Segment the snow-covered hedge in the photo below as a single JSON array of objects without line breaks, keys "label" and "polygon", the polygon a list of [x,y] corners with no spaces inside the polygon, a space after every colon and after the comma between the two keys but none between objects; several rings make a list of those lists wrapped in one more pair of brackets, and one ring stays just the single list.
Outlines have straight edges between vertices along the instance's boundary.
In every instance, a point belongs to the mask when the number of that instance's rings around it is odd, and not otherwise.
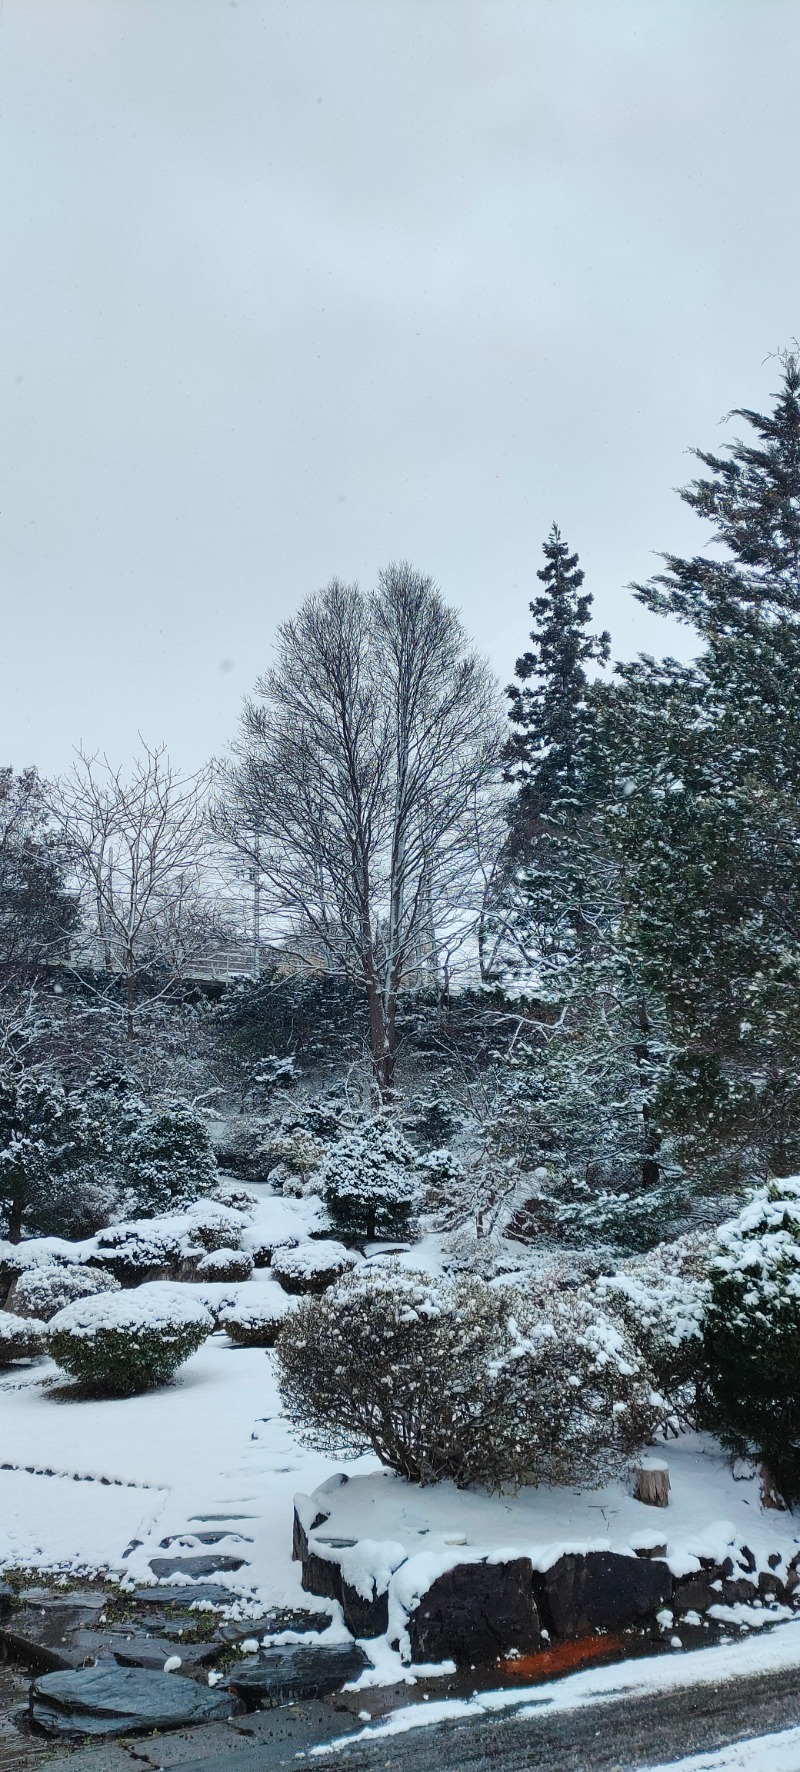
[{"label": "snow-covered hedge", "polygon": [[199,1262],[196,1270],[198,1280],[227,1282],[232,1281],[248,1281],[252,1274],[254,1264],[252,1255],[247,1251],[223,1247],[206,1253]]},{"label": "snow-covered hedge", "polygon": [[20,1316],[48,1321],[59,1311],[77,1299],[101,1293],[119,1291],[120,1283],[112,1274],[96,1266],[32,1265],[17,1278],[7,1300],[8,1309]]},{"label": "snow-covered hedge", "polygon": [[219,1314],[219,1325],[237,1345],[251,1347],[273,1347],[284,1318],[295,1306],[292,1299],[277,1287],[265,1284],[258,1296],[253,1292],[241,1295],[235,1303],[224,1308]]},{"label": "snow-covered hedge", "polygon": [[117,1278],[123,1287],[136,1287],[148,1282],[167,1278],[176,1272],[181,1253],[181,1238],[178,1231],[160,1227],[147,1220],[127,1222],[100,1232],[94,1240],[94,1247],[88,1259],[91,1264],[103,1267]]},{"label": "snow-covered hedge", "polygon": [[292,1248],[281,1248],[274,1251],[270,1270],[286,1292],[297,1294],[308,1293],[321,1293],[348,1270],[357,1264],[358,1258],[338,1241],[320,1239],[305,1241]]},{"label": "snow-covered hedge", "polygon": [[131,1395],[167,1382],[180,1364],[196,1351],[213,1329],[212,1317],[197,1299],[183,1295],[178,1287],[152,1283],[132,1291],[100,1295],[73,1303],[53,1317],[47,1332],[47,1346],[53,1358],[74,1380],[95,1394],[113,1396]]},{"label": "snow-covered hedge", "polygon": [[180,1220],[186,1227],[186,1235],[190,1243],[209,1252],[221,1249],[238,1249],[241,1245],[242,1237],[247,1225],[249,1214],[214,1201],[205,1200],[190,1206]]},{"label": "snow-covered hedge", "polygon": [[551,1291],[537,1297],[463,1276],[437,1279],[385,1265],[346,1276],[321,1298],[304,1301],[285,1322],[276,1346],[285,1410],[314,1447],[338,1454],[371,1448],[382,1462],[409,1480],[425,1483],[450,1478],[460,1486],[481,1484],[493,1489],[540,1483],[594,1483],[617,1471],[655,1430],[665,1407],[624,1331],[587,1293]]},{"label": "snow-covered hedge", "polygon": [[48,1327],[43,1321],[29,1317],[25,1318],[0,1309],[0,1368],[16,1360],[34,1357],[43,1352]]},{"label": "snow-covered hedge", "polygon": [[334,1225],[347,1236],[368,1238],[403,1235],[408,1231],[411,1214],[420,1203],[421,1192],[416,1153],[397,1127],[379,1115],[342,1138],[326,1152],[320,1174],[320,1189]]},{"label": "snow-covered hedge", "polygon": [[711,1298],[706,1324],[706,1351],[709,1363],[709,1393],[712,1421],[731,1450],[739,1454],[756,1453],[764,1460],[786,1501],[800,1500],[800,1176],[773,1181],[756,1191],[736,1218],[720,1228],[709,1266]]}]

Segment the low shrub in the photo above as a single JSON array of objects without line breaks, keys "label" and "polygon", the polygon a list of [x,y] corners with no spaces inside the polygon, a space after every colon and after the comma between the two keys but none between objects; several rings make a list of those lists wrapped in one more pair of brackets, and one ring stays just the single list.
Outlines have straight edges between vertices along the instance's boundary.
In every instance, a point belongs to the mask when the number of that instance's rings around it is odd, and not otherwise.
[{"label": "low shrub", "polygon": [[0,1310],[0,1368],[16,1360],[33,1358],[41,1354],[44,1350],[47,1327],[44,1321]]},{"label": "low shrub", "polygon": [[244,1233],[243,1246],[252,1254],[255,1267],[270,1267],[274,1255],[277,1250],[286,1250],[297,1247],[299,1240],[297,1236],[287,1233],[261,1231],[256,1226]]},{"label": "low shrub", "polygon": [[250,1217],[258,1205],[258,1197],[251,1190],[237,1182],[224,1182],[215,1187],[209,1198],[230,1209]]},{"label": "low shrub", "polygon": [[656,1262],[645,1259],[627,1264],[627,1270],[596,1280],[594,1291],[600,1305],[620,1321],[654,1378],[655,1383],[677,1421],[695,1423],[704,1394],[706,1371],[704,1325],[710,1290],[707,1282],[663,1270]]},{"label": "low shrub", "polygon": [[222,1248],[206,1253],[199,1262],[196,1270],[198,1280],[221,1282],[248,1281],[252,1275],[254,1264],[252,1255],[248,1251]]},{"label": "low shrub", "polygon": [[709,1264],[710,1302],[705,1325],[705,1350],[708,1363],[709,1416],[725,1445],[737,1455],[755,1455],[764,1461],[783,1498],[790,1503],[800,1500],[800,1177],[777,1180],[754,1192],[739,1216],[719,1229]]},{"label": "low shrub", "polygon": [[149,1221],[132,1221],[100,1232],[94,1240],[94,1246],[87,1259],[90,1265],[100,1267],[111,1273],[123,1287],[136,1287],[152,1281],[168,1279],[176,1272],[181,1255],[181,1240],[178,1234],[151,1225]]},{"label": "low shrub", "polygon": [[408,1233],[411,1216],[421,1199],[416,1153],[400,1131],[390,1121],[378,1116],[342,1138],[327,1151],[320,1171],[320,1189],[334,1226],[345,1235],[367,1239],[402,1236]]},{"label": "low shrub", "polygon": [[301,1243],[292,1248],[279,1248],[273,1253],[271,1271],[285,1291],[296,1294],[322,1292],[349,1269],[357,1264],[358,1258],[340,1243],[326,1240],[315,1240]]},{"label": "low shrub", "polygon": [[83,1389],[102,1396],[128,1396],[168,1382],[178,1367],[198,1349],[214,1327],[210,1314],[197,1299],[182,1295],[177,1286],[144,1285],[135,1291],[82,1299],[68,1306],[53,1318],[47,1332],[47,1346],[53,1358]]},{"label": "low shrub", "polygon": [[266,1285],[261,1289],[262,1297],[250,1293],[239,1298],[220,1312],[219,1325],[238,1346],[265,1348],[273,1347],[284,1319],[295,1306],[291,1298],[276,1286]]},{"label": "low shrub", "polygon": [[35,1265],[25,1270],[14,1283],[7,1302],[9,1309],[21,1316],[48,1321],[59,1311],[77,1299],[120,1289],[120,1282],[110,1273],[100,1268],[86,1265],[64,1266],[45,1266]]},{"label": "low shrub", "polygon": [[346,1276],[322,1297],[303,1301],[282,1326],[276,1346],[282,1397],[287,1413],[314,1447],[340,1455],[370,1448],[384,1464],[408,1479],[422,1484],[448,1478],[461,1487],[477,1483],[493,1489],[540,1483],[597,1483],[623,1468],[633,1452],[653,1435],[665,1408],[626,1333],[586,1292],[544,1292],[538,1297],[464,1276],[437,1278],[384,1265]]},{"label": "low shrub", "polygon": [[236,1249],[240,1248],[247,1221],[246,1215],[228,1205],[210,1201],[203,1201],[192,1205],[184,1215],[187,1225],[188,1237],[191,1243],[209,1252],[221,1249]]},{"label": "low shrub", "polygon": [[297,1128],[273,1135],[269,1141],[267,1151],[270,1172],[269,1179],[274,1183],[277,1175],[283,1186],[289,1177],[294,1177],[305,1183],[318,1171],[324,1155],[325,1145],[305,1129]]}]

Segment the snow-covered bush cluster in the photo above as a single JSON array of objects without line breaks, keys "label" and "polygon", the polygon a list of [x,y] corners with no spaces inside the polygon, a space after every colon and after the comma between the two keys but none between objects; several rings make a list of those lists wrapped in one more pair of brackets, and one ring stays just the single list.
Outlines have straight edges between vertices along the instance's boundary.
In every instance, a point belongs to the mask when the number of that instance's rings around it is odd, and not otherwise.
[{"label": "snow-covered bush cluster", "polygon": [[342,1234],[357,1238],[395,1237],[407,1234],[412,1213],[420,1203],[421,1192],[416,1153],[397,1127],[385,1118],[378,1116],[342,1137],[326,1151],[320,1174],[320,1189],[333,1223]]},{"label": "snow-covered bush cluster", "polygon": [[251,1277],[254,1265],[252,1255],[243,1250],[224,1247],[210,1251],[202,1256],[197,1266],[197,1276],[200,1281],[226,1282],[245,1281]]},{"label": "snow-covered bush cluster", "polygon": [[173,1228],[162,1228],[147,1220],[132,1220],[100,1232],[94,1240],[94,1247],[88,1258],[91,1264],[103,1267],[117,1278],[123,1287],[136,1287],[149,1281],[168,1278],[176,1272],[181,1253],[180,1238]]},{"label": "snow-covered bush cluster", "polygon": [[128,1396],[167,1382],[182,1363],[196,1350],[213,1330],[213,1319],[200,1302],[177,1287],[145,1284],[134,1291],[91,1297],[69,1305],[51,1320],[47,1334],[47,1348],[58,1364],[84,1389],[103,1396]]},{"label": "snow-covered bush cluster", "polygon": [[181,1226],[187,1248],[193,1246],[201,1248],[207,1252],[224,1249],[237,1249],[241,1246],[243,1233],[251,1213],[217,1201],[205,1200],[191,1204],[181,1216]]},{"label": "snow-covered bush cluster", "polygon": [[272,1256],[271,1271],[285,1291],[294,1294],[321,1293],[357,1263],[358,1258],[342,1244],[332,1240],[321,1239],[305,1241],[294,1246],[276,1249]]},{"label": "snow-covered bush cluster", "polygon": [[23,1317],[0,1309],[0,1368],[16,1360],[31,1358],[43,1353],[47,1327],[43,1321],[29,1317]]},{"label": "snow-covered bush cluster", "polygon": [[477,1483],[493,1489],[538,1483],[597,1483],[616,1469],[654,1432],[665,1406],[624,1330],[586,1292],[543,1292],[539,1297],[465,1277],[435,1278],[387,1264],[348,1275],[320,1298],[304,1301],[285,1323],[276,1342],[282,1394],[287,1413],[314,1446],[339,1454],[371,1447],[383,1463],[414,1482],[427,1483],[449,1478],[461,1487]]},{"label": "snow-covered bush cluster", "polygon": [[706,1325],[706,1353],[709,1365],[709,1393],[711,1417],[725,1444],[737,1454],[757,1453],[764,1460],[786,1501],[800,1500],[800,1176],[774,1181],[755,1192],[736,1218],[720,1228],[709,1265],[711,1298]]},{"label": "snow-covered bush cluster", "polygon": [[83,1265],[36,1265],[29,1266],[15,1281],[7,1300],[8,1309],[20,1316],[48,1321],[59,1311],[75,1300],[120,1289],[120,1282],[109,1272],[95,1266]]},{"label": "snow-covered bush cluster", "polygon": [[266,1284],[258,1290],[239,1297],[235,1303],[225,1306],[220,1313],[219,1325],[237,1345],[248,1347],[273,1347],[282,1324],[288,1312],[294,1308],[292,1299],[277,1286]]},{"label": "snow-covered bush cluster", "polygon": [[594,1290],[600,1305],[622,1324],[652,1375],[657,1388],[678,1420],[695,1420],[703,1396],[705,1371],[704,1326],[710,1290],[708,1282],[688,1275],[666,1271],[657,1261],[658,1249],[650,1255],[629,1263],[614,1275],[597,1279]]},{"label": "snow-covered bush cluster", "polygon": [[273,1135],[266,1146],[270,1182],[275,1187],[281,1187],[286,1194],[300,1197],[313,1186],[312,1178],[316,1176],[324,1155],[325,1145],[306,1129],[300,1127]]}]

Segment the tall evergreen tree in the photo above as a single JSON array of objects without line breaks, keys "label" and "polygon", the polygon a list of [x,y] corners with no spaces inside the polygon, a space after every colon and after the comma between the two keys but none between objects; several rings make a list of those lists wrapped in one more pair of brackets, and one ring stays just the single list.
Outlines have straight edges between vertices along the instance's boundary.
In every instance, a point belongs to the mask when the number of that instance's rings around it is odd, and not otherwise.
[{"label": "tall evergreen tree", "polygon": [[643,659],[625,669],[615,712],[622,792],[613,823],[630,895],[630,928],[648,978],[666,997],[674,1057],[662,1094],[662,1110],[683,1139],[691,1164],[724,1182],[766,1173],[787,1174],[800,1162],[800,366],[792,352],[781,360],[781,382],[771,414],[738,409],[756,435],[753,443],[736,438],[721,456],[695,451],[706,470],[681,495],[702,518],[713,520],[716,554],[665,558],[665,570],[635,592],[649,608],[672,614],[696,629],[704,645],[693,666]]}]

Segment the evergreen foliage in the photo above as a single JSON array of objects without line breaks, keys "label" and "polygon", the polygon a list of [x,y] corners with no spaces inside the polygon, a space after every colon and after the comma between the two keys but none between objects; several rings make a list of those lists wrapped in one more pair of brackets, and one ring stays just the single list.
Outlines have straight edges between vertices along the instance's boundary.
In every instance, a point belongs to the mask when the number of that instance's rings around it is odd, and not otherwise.
[{"label": "evergreen foliage", "polygon": [[414,1151],[397,1127],[380,1115],[341,1138],[325,1155],[320,1174],[320,1189],[334,1225],[345,1235],[356,1238],[396,1237],[407,1234],[411,1213],[419,1203],[421,1192]]},{"label": "evergreen foliage", "polygon": [[178,1208],[212,1192],[220,1179],[207,1128],[197,1115],[180,1103],[167,1110],[146,1115],[128,1139],[125,1150],[123,1174],[126,1193],[132,1210],[140,1216],[149,1217]]}]

